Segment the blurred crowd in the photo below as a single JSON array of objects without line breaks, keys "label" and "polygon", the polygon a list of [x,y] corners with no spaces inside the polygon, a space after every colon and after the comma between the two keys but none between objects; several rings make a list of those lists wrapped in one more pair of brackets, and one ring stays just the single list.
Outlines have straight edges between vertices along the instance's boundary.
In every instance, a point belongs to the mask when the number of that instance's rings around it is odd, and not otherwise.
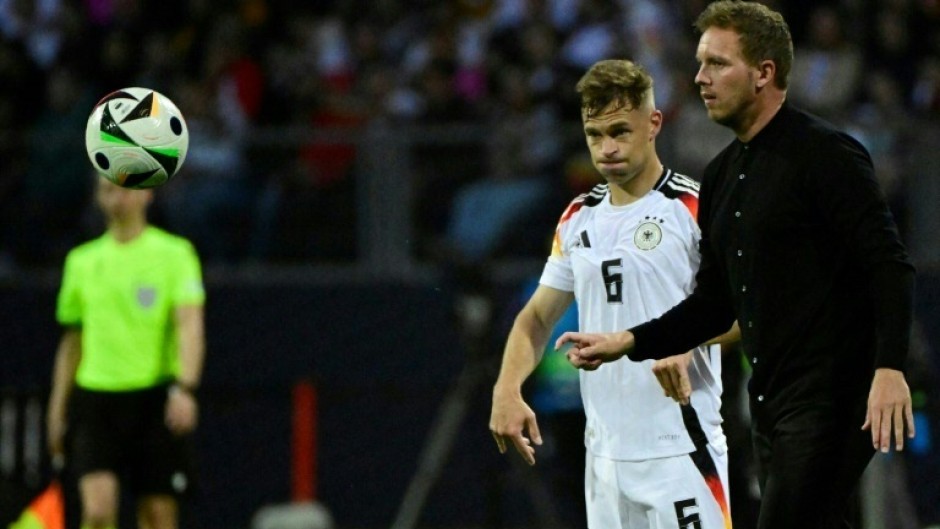
[{"label": "blurred crowd", "polygon": [[[706,0],[339,0],[297,3],[280,0],[80,0],[0,0],[0,135],[0,269],[57,266],[69,247],[96,234],[101,226],[90,205],[93,176],[82,147],[84,122],[100,96],[125,86],[148,86],[169,95],[183,109],[191,132],[191,150],[179,175],[159,192],[153,221],[192,238],[207,263],[354,261],[358,257],[362,201],[355,198],[365,170],[380,173],[389,160],[375,159],[379,150],[370,132],[381,126],[404,139],[410,165],[406,167],[411,225],[410,251],[419,258],[454,254],[472,261],[502,255],[542,255],[555,218],[568,199],[596,181],[582,147],[574,83],[591,63],[605,57],[629,57],[644,65],[655,77],[657,104],[667,115],[660,150],[669,165],[696,178],[707,160],[731,138],[727,132],[707,120],[693,84],[695,35],[691,25]],[[792,26],[796,51],[790,99],[850,129],[869,147],[905,231],[935,219],[920,203],[939,197],[938,178],[937,130],[940,119],[940,2],[933,0],[772,1]],[[929,260],[940,260],[933,234],[914,231],[909,241]],[[454,127],[473,126],[457,140]]]},{"label": "blurred crowd", "polygon": [[[447,259],[473,263],[501,257],[544,257],[555,222],[567,201],[597,182],[583,143],[575,82],[591,64],[602,58],[625,57],[644,65],[654,77],[657,105],[666,115],[658,149],[665,164],[698,180],[707,161],[733,138],[728,131],[708,121],[694,84],[696,36],[691,24],[708,0],[214,0],[0,0],[0,276],[60,265],[69,247],[99,234],[103,224],[92,206],[94,175],[83,146],[85,122],[95,102],[111,90],[131,86],[151,87],[169,96],[182,109],[190,130],[190,151],[180,173],[157,192],[152,221],[192,239],[207,266],[253,263],[352,263],[362,258],[363,208],[409,208],[408,251],[417,260]],[[784,13],[793,31],[796,55],[788,99],[846,128],[867,146],[926,289],[926,300],[940,300],[940,33],[940,0],[782,0],[765,2]],[[924,363],[914,380],[924,408],[940,403],[928,353],[940,342],[940,310],[930,301],[919,325],[915,361]],[[910,468],[926,503],[924,517],[940,523],[936,478],[916,473],[938,468],[938,449],[923,450],[933,463]],[[408,188],[390,198],[365,196],[363,182],[402,177],[385,185]]]}]

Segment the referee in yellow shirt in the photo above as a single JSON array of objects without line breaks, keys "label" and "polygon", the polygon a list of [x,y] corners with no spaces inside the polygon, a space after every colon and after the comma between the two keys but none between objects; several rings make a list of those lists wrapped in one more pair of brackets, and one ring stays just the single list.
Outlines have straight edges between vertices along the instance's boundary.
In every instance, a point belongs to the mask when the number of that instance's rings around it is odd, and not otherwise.
[{"label": "referee in yellow shirt", "polygon": [[117,525],[120,487],[133,493],[137,500],[138,525],[144,529],[176,529],[178,525],[178,502],[189,486],[190,470],[188,436],[197,424],[198,410],[194,393],[200,378],[204,355],[204,293],[199,258],[189,241],[148,225],[146,213],[152,198],[152,191],[123,189],[100,177],[95,199],[107,219],[107,231],[100,237],[77,247],[68,254],[57,302],[57,320],[65,329],[57,351],[47,421],[50,450],[53,457],[65,456],[78,481],[82,510],[82,529],[114,529]]}]

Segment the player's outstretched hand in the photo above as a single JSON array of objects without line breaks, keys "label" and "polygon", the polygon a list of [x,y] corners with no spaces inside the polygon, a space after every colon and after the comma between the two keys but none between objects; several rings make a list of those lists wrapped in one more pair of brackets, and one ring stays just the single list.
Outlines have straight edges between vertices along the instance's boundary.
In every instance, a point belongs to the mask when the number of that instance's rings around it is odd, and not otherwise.
[{"label": "player's outstretched hand", "polygon": [[682,404],[688,404],[691,394],[691,385],[688,371],[688,367],[692,360],[692,351],[686,353],[665,358],[656,361],[653,365],[652,370],[664,391],[665,395]]},{"label": "player's outstretched hand", "polygon": [[560,349],[568,344],[572,344],[566,354],[569,361],[577,368],[590,370],[597,369],[601,363],[612,362],[618,360],[629,353],[633,349],[634,339],[633,334],[628,331],[613,333],[586,333],[569,331],[564,333],[556,340],[555,348]]},{"label": "player's outstretched hand", "polygon": [[[523,459],[530,465],[535,465],[535,445],[541,445],[542,441],[535,414],[518,393],[511,393],[503,392],[498,390],[494,390],[491,416],[489,427],[501,454],[506,453],[508,443],[512,444]],[[532,438],[526,437],[525,432]]]},{"label": "player's outstretched hand", "polygon": [[866,420],[861,429],[866,430],[870,429],[874,448],[884,453],[890,452],[892,433],[894,437],[896,450],[900,451],[904,449],[905,429],[908,438],[913,438],[915,434],[911,394],[903,373],[895,369],[879,368],[875,372],[869,396]]}]

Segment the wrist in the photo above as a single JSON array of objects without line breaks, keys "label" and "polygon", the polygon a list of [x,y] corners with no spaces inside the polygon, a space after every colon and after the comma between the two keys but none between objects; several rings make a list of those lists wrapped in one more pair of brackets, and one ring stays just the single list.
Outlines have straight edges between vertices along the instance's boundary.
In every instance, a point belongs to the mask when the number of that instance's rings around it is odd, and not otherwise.
[{"label": "wrist", "polygon": [[498,381],[494,386],[493,395],[501,397],[521,397],[521,386],[516,384],[504,383]]},{"label": "wrist", "polygon": [[629,358],[630,353],[632,353],[634,348],[635,342],[633,333],[630,331],[623,331],[618,334],[618,341],[619,347],[618,351],[622,357],[626,357]]},{"label": "wrist", "polygon": [[901,370],[889,367],[877,367],[875,370],[875,375],[888,376],[893,376],[897,377],[898,376],[903,377],[904,375],[903,371]]},{"label": "wrist", "polygon": [[178,380],[170,385],[169,390],[170,393],[184,393],[189,395],[195,398],[197,391],[198,387],[196,384],[183,382],[183,381]]}]

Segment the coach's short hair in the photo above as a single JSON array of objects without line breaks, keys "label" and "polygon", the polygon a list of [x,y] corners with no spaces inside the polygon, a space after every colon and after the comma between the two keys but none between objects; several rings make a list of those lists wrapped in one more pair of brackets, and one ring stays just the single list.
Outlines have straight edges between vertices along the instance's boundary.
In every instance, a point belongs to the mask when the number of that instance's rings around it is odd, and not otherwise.
[{"label": "coach's short hair", "polygon": [[700,14],[695,23],[697,30],[702,33],[711,27],[734,30],[739,36],[743,57],[750,65],[757,66],[762,60],[772,60],[776,66],[775,85],[781,89],[787,89],[788,77],[793,61],[793,46],[789,27],[781,14],[760,3],[749,1],[721,0],[712,3]]},{"label": "coach's short hair", "polygon": [[608,59],[596,62],[581,78],[576,85],[576,91],[580,95],[582,115],[591,117],[608,107],[612,103],[616,103],[619,107],[638,108],[646,102],[650,103],[651,108],[655,106],[653,99],[653,80],[643,67],[629,60]]}]

